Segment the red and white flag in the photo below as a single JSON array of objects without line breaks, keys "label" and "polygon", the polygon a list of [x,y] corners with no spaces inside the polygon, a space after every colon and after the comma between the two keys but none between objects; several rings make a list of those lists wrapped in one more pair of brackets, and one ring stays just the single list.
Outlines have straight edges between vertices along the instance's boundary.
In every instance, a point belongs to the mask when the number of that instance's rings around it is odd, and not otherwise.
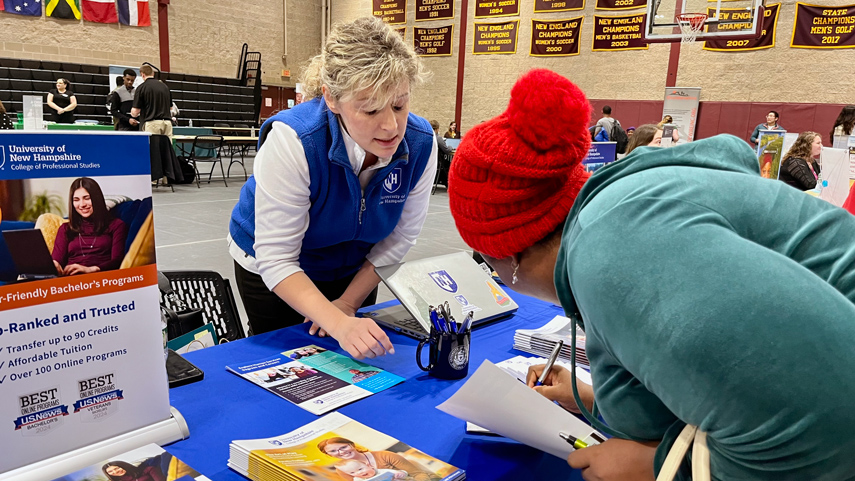
[{"label": "red and white flag", "polygon": [[82,11],[83,19],[87,21],[101,23],[117,23],[118,20],[115,0],[82,0]]},{"label": "red and white flag", "polygon": [[118,17],[121,24],[133,26],[151,26],[151,21],[149,7],[149,2],[146,0],[118,0]]}]

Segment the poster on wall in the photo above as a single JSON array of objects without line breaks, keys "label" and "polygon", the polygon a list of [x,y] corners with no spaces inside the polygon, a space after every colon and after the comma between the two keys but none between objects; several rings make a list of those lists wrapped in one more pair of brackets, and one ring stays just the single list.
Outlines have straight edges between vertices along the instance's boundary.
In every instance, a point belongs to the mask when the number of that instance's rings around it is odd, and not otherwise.
[{"label": "poster on wall", "polygon": [[618,16],[594,16],[594,34],[592,38],[592,51],[611,51],[648,49],[648,45],[644,40],[644,27],[646,20],[646,14]]},{"label": "poster on wall", "polygon": [[782,157],[784,153],[784,142],[787,131],[779,130],[761,130],[758,136],[757,152],[761,175],[763,178],[772,179],[778,179]]},{"label": "poster on wall", "polygon": [[584,9],[585,5],[585,0],[535,0],[534,5],[534,13],[543,13],[558,12]]},{"label": "poster on wall", "polygon": [[474,30],[473,54],[516,54],[519,20],[500,23],[474,23]]},{"label": "poster on wall", "polygon": [[416,0],[416,21],[454,19],[454,0]]},{"label": "poster on wall", "polygon": [[372,12],[374,17],[381,18],[385,23],[393,25],[406,23],[406,12],[407,0],[372,0],[373,4]]},{"label": "poster on wall", "polygon": [[475,18],[485,18],[507,16],[517,16],[520,12],[520,0],[476,0]]},{"label": "poster on wall", "polygon": [[[758,39],[727,40],[727,39],[707,41],[704,42],[703,50],[735,52],[767,49],[775,46],[777,20],[781,3],[767,5],[764,12],[761,35]],[[743,9],[726,9],[722,8],[719,13],[721,20],[732,21],[744,21],[744,23],[734,23],[712,24],[707,27],[709,32],[723,31],[739,29],[751,29],[754,12]],[[708,15],[712,16],[715,12],[715,8],[708,8]]]},{"label": "poster on wall", "polygon": [[579,43],[580,33],[584,17],[581,16],[564,20],[548,21],[532,20],[532,34],[530,55],[539,57],[566,56],[578,55],[580,51]]},{"label": "poster on wall", "polygon": [[647,0],[597,0],[595,8],[599,10],[627,10],[647,7]]},{"label": "poster on wall", "polygon": [[414,47],[419,56],[452,56],[453,24],[448,26],[427,28],[414,27]]},{"label": "poster on wall", "polygon": [[0,133],[0,179],[22,183],[22,201],[29,203],[41,199],[51,206],[35,223],[3,221],[0,236],[0,390],[0,446],[0,474],[27,465],[169,419],[170,412],[160,316],[154,248],[148,135],[141,134],[74,134],[46,133]]},{"label": "poster on wall", "polygon": [[674,136],[674,143],[682,143],[694,141],[700,94],[701,88],[683,87],[670,87],[666,88],[663,109],[663,118],[670,115],[672,119],[672,124],[676,125],[677,130]]},{"label": "poster on wall", "polygon": [[855,5],[830,7],[813,5],[797,2],[796,14],[790,46],[796,48],[855,48]]}]

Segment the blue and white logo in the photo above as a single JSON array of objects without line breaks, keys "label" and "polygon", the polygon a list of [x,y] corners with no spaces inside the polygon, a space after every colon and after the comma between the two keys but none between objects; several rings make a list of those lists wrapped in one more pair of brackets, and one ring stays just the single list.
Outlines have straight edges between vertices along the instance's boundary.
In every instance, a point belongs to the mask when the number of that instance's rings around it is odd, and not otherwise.
[{"label": "blue and white logo", "polygon": [[277,440],[272,440],[268,441],[270,444],[278,446],[282,446],[283,444],[283,443]]},{"label": "blue and white logo", "polygon": [[456,295],[455,298],[462,306],[466,307],[469,303],[467,299],[462,295]]},{"label": "blue and white logo", "polygon": [[444,270],[432,272],[428,274],[440,288],[448,292],[453,293],[457,292],[458,288],[457,284],[449,274]]},{"label": "blue and white logo", "polygon": [[5,163],[6,161],[5,146],[0,146],[0,170],[4,170]]},{"label": "blue and white logo", "polygon": [[389,193],[394,193],[400,188],[402,181],[402,168],[395,168],[388,175],[384,181],[383,185],[385,190]]}]

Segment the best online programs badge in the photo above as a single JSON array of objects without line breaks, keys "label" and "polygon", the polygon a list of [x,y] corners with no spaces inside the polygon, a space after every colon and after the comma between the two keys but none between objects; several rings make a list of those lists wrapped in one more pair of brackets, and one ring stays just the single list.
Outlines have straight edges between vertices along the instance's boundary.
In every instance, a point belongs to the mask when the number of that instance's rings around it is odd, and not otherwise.
[{"label": "best online programs badge", "polygon": [[19,397],[19,405],[21,416],[14,421],[16,431],[20,431],[26,436],[43,435],[62,425],[63,418],[68,415],[68,406],[62,404],[58,388],[54,387]]},{"label": "best online programs badge", "polygon": [[86,379],[77,381],[79,400],[73,404],[75,414],[80,415],[82,422],[89,423],[101,421],[118,411],[118,401],[124,399],[122,390],[116,388],[114,372]]}]

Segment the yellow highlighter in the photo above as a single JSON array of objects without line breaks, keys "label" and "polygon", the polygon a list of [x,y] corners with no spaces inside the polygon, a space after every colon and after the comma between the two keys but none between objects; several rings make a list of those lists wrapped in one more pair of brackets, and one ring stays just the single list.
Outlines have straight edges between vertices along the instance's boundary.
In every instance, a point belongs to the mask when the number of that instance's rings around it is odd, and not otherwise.
[{"label": "yellow highlighter", "polygon": [[569,444],[570,444],[576,449],[580,449],[588,447],[588,444],[568,434],[563,433],[559,432],[559,436],[563,439]]}]

